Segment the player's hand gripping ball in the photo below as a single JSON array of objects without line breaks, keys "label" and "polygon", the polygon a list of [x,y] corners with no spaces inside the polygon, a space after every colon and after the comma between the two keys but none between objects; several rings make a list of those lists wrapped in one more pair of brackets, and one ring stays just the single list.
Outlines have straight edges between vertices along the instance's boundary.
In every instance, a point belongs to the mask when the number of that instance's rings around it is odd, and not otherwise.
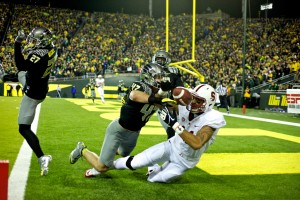
[{"label": "player's hand gripping ball", "polygon": [[188,89],[183,87],[176,87],[175,89],[174,87],[172,94],[174,99],[179,105],[186,106],[190,104],[192,100],[192,95]]}]

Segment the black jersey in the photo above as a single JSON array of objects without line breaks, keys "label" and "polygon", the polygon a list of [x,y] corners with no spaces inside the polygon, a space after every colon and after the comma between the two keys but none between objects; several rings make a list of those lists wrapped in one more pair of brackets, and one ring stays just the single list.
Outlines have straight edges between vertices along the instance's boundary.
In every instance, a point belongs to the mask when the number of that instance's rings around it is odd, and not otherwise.
[{"label": "black jersey", "polygon": [[55,48],[49,45],[49,48],[37,49],[33,49],[28,51],[25,58],[21,51],[21,44],[15,41],[15,59],[16,65],[19,71],[27,71],[26,76],[26,84],[24,88],[24,91],[27,96],[34,99],[41,100],[45,98],[47,94],[48,90],[48,81],[50,76],[50,72],[56,61],[57,57],[57,53]]},{"label": "black jersey", "polygon": [[[121,109],[119,122],[122,127],[129,130],[134,131],[139,131],[148,121],[152,115],[154,113],[155,113],[158,108],[154,105],[146,103],[141,103],[133,101],[128,98],[127,97],[126,103],[122,105]],[[131,91],[136,90],[144,92],[151,96],[152,92],[152,89],[148,85],[143,82],[139,81],[135,81],[130,87],[127,91],[128,96],[129,95]]]},{"label": "black jersey", "polygon": [[92,82],[89,86],[92,91],[94,91],[96,86],[95,83]]},{"label": "black jersey", "polygon": [[118,86],[118,94],[123,93],[125,93],[127,88],[124,84],[124,83],[120,84]]}]

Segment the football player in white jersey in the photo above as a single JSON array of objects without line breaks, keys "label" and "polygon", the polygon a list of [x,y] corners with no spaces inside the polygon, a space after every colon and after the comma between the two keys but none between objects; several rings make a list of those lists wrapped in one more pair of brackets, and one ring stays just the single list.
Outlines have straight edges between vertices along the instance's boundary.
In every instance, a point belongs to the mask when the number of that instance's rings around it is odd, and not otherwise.
[{"label": "football player in white jersey", "polygon": [[105,103],[104,96],[104,89],[105,79],[101,76],[103,75],[98,75],[98,76],[95,81],[96,81],[96,86],[98,90],[98,92],[100,96],[101,100],[103,104]]},{"label": "football player in white jersey", "polygon": [[[129,156],[117,159],[114,163],[115,169],[130,169],[132,170],[148,166],[148,177],[148,182],[163,182],[167,183],[182,175],[186,171],[196,166],[202,155],[211,144],[213,143],[220,128],[226,126],[226,121],[221,113],[213,109],[215,102],[215,92],[214,88],[206,84],[200,84],[192,90],[193,99],[190,105],[186,106],[178,106],[173,112],[169,107],[165,107],[159,111],[160,117],[175,130],[175,136],[164,142],[153,146],[134,156]],[[159,162],[164,162],[160,167],[158,164]]]}]

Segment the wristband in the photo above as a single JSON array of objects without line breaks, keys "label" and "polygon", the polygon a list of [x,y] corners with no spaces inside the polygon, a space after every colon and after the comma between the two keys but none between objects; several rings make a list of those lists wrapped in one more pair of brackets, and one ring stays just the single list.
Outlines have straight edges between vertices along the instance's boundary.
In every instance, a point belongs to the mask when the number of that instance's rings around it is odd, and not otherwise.
[{"label": "wristband", "polygon": [[151,104],[156,104],[154,103],[158,104],[161,104],[161,99],[154,96],[154,94],[151,94],[148,99],[148,102]]},{"label": "wristband", "polygon": [[177,121],[172,127],[174,131],[175,129],[175,133],[179,135],[183,133],[184,129]]}]

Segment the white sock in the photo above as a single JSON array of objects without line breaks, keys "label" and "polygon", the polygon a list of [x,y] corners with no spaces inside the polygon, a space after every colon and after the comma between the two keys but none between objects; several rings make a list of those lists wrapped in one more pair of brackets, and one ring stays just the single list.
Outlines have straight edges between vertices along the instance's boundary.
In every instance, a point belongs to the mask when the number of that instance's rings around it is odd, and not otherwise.
[{"label": "white sock", "polygon": [[128,161],[129,156],[122,158],[120,158],[114,161],[114,165],[115,169],[129,169],[126,165],[127,159]]}]

